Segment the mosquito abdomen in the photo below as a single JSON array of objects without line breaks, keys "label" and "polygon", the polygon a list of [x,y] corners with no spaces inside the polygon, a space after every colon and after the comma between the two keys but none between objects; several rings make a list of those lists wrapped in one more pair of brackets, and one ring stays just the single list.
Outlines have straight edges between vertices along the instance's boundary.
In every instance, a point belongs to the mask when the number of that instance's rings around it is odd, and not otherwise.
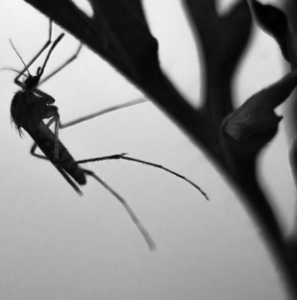
[{"label": "mosquito abdomen", "polygon": [[38,129],[34,132],[28,132],[36,143],[40,149],[51,162],[56,166],[64,170],[80,185],[86,184],[86,178],[84,170],[77,165],[74,159],[64,145],[58,140],[58,145],[59,153],[58,160],[55,159],[55,137],[52,131],[42,122],[38,125]]}]

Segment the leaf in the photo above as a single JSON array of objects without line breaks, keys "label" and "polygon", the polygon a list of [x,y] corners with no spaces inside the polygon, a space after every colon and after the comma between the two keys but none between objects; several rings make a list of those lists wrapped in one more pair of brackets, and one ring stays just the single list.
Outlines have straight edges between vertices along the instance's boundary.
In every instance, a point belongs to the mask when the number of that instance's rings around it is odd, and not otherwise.
[{"label": "leaf", "polygon": [[109,1],[95,0],[91,0],[91,2],[94,12],[95,21],[101,24],[106,31],[110,41],[116,50],[116,54],[130,69],[139,80],[146,80],[152,72],[151,69],[154,66],[159,65],[158,56],[158,42],[151,34],[145,18],[141,3],[139,0],[128,1],[118,0]]},{"label": "leaf", "polygon": [[254,135],[268,132],[275,129],[282,118],[282,117],[275,115],[274,109],[287,99],[295,88],[297,84],[297,70],[291,72],[283,78],[274,84],[271,85],[267,88],[257,93],[250,98],[240,107],[226,117],[223,122],[223,129],[226,134],[236,140],[240,140],[247,139]]},{"label": "leaf", "polygon": [[255,14],[257,19],[259,23],[267,33],[274,37],[281,49],[283,55],[286,60],[289,61],[288,44],[288,34],[290,31],[288,23],[287,17],[284,12],[277,8],[271,5],[264,5],[259,2],[255,0],[252,3]]}]

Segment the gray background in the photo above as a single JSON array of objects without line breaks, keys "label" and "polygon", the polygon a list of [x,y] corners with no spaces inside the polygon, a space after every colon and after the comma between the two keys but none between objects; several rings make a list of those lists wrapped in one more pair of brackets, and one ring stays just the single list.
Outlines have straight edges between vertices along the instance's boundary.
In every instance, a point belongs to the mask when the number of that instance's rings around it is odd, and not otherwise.
[{"label": "gray background", "polygon": [[[13,84],[14,72],[4,71],[0,73],[1,99],[0,103],[1,137],[0,178],[0,299],[41,299],[45,300],[110,299],[171,299],[221,299],[286,299],[279,277],[258,233],[237,197],[207,159],[175,125],[151,103],[145,104],[108,115],[61,132],[60,137],[76,159],[127,152],[132,156],[164,165],[186,176],[201,186],[212,200],[208,203],[196,190],[185,182],[159,170],[125,162],[92,163],[86,166],[108,182],[128,201],[154,238],[158,248],[156,252],[150,253],[141,236],[117,200],[90,178],[83,197],[79,197],[49,163],[30,156],[29,151],[32,141],[26,133],[22,139],[10,124],[10,102],[18,87]],[[41,87],[55,98],[63,121],[69,121],[88,113],[137,98],[143,95],[111,67],[84,47],[78,59],[65,70]],[[153,33],[160,42],[160,57],[163,68],[193,105],[199,103],[201,83],[198,58],[190,30],[178,0],[144,0]],[[48,19],[21,0],[0,1],[0,67],[23,68],[8,41],[10,37],[27,63],[48,38]],[[257,28],[249,54],[242,62],[234,87],[234,95],[240,104],[257,91],[279,79],[284,73],[280,51],[271,38]],[[279,134],[264,152],[259,165],[259,174],[286,231],[290,229],[294,208],[295,192],[287,161],[287,145],[281,122]],[[55,68],[76,50],[78,42],[68,34],[54,52],[46,71]],[[54,25],[54,38],[63,30]],[[30,70],[33,74],[42,60]],[[219,3],[221,8],[230,0]]]}]

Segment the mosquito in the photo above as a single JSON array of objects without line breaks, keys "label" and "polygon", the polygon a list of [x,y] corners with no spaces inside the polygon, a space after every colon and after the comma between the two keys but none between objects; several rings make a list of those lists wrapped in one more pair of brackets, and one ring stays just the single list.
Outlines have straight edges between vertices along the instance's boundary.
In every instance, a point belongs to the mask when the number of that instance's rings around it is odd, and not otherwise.
[{"label": "mosquito", "polygon": [[[101,111],[89,115],[63,125],[60,120],[60,116],[57,107],[53,105],[55,99],[38,88],[40,85],[59,72],[76,59],[82,47],[82,43],[72,56],[58,68],[41,80],[44,71],[50,57],[54,49],[64,36],[64,33],[60,34],[52,43],[52,23],[50,20],[48,40],[35,56],[31,60],[28,64],[24,62],[11,40],[10,41],[12,47],[20,59],[25,68],[21,72],[10,68],[8,69],[19,73],[13,82],[22,89],[14,95],[11,105],[11,118],[21,136],[23,128],[29,134],[34,141],[30,151],[31,155],[51,162],[68,183],[78,194],[83,195],[79,187],[85,185],[87,176],[92,177],[103,186],[122,204],[141,233],[145,240],[151,250],[155,249],[155,244],[147,231],[123,197],[121,196],[93,172],[79,166],[84,163],[107,160],[125,160],[155,167],[168,172],[186,181],[195,187],[208,200],[207,195],[202,191],[200,187],[185,177],[171,170],[160,165],[130,157],[125,153],[76,161],[59,139],[59,129],[63,129],[99,116],[105,113],[146,102],[147,100],[143,99],[139,99]],[[51,44],[42,66],[37,68],[36,75],[31,75],[29,69]],[[38,146],[45,156],[35,153]],[[54,132],[49,127],[55,123]],[[23,81],[19,81],[22,76],[26,77]]]}]

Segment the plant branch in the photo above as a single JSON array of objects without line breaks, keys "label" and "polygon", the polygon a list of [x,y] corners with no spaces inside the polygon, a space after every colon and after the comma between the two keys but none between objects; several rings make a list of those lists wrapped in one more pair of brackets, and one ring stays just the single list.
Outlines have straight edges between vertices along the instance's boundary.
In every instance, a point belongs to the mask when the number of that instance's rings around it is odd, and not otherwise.
[{"label": "plant branch", "polygon": [[[182,0],[192,21],[192,28],[197,44],[197,48],[202,50],[204,64],[205,90],[202,107],[198,110],[191,107],[161,70],[158,55],[158,42],[150,32],[140,0],[115,0],[111,1],[99,0],[89,0],[95,13],[92,18],[86,17],[72,2],[65,0],[25,0],[64,28],[117,69],[125,77],[139,88],[162,109],[191,137],[194,142],[204,150],[240,195],[240,199],[251,214],[260,229],[281,272],[292,298],[297,299],[297,293],[295,273],[289,262],[280,227],[273,211],[258,182],[255,169],[258,154],[274,137],[278,128],[273,109],[276,103],[272,105],[269,98],[272,90],[279,92],[277,103],[281,103],[292,90],[292,80],[296,74],[286,77],[275,85],[255,95],[256,101],[251,99],[242,106],[241,111],[248,109],[253,130],[252,134],[240,133],[238,140],[229,134],[229,128],[226,132],[226,125],[230,120],[232,126],[237,123],[240,110],[234,111],[234,102],[231,95],[232,78],[249,40],[252,23],[251,14],[247,1],[243,0],[238,2],[227,16],[220,16],[216,13],[214,0]],[[262,107],[264,102],[268,108],[275,123],[266,130],[259,130],[257,107]],[[282,91],[277,86],[287,86]]]}]

